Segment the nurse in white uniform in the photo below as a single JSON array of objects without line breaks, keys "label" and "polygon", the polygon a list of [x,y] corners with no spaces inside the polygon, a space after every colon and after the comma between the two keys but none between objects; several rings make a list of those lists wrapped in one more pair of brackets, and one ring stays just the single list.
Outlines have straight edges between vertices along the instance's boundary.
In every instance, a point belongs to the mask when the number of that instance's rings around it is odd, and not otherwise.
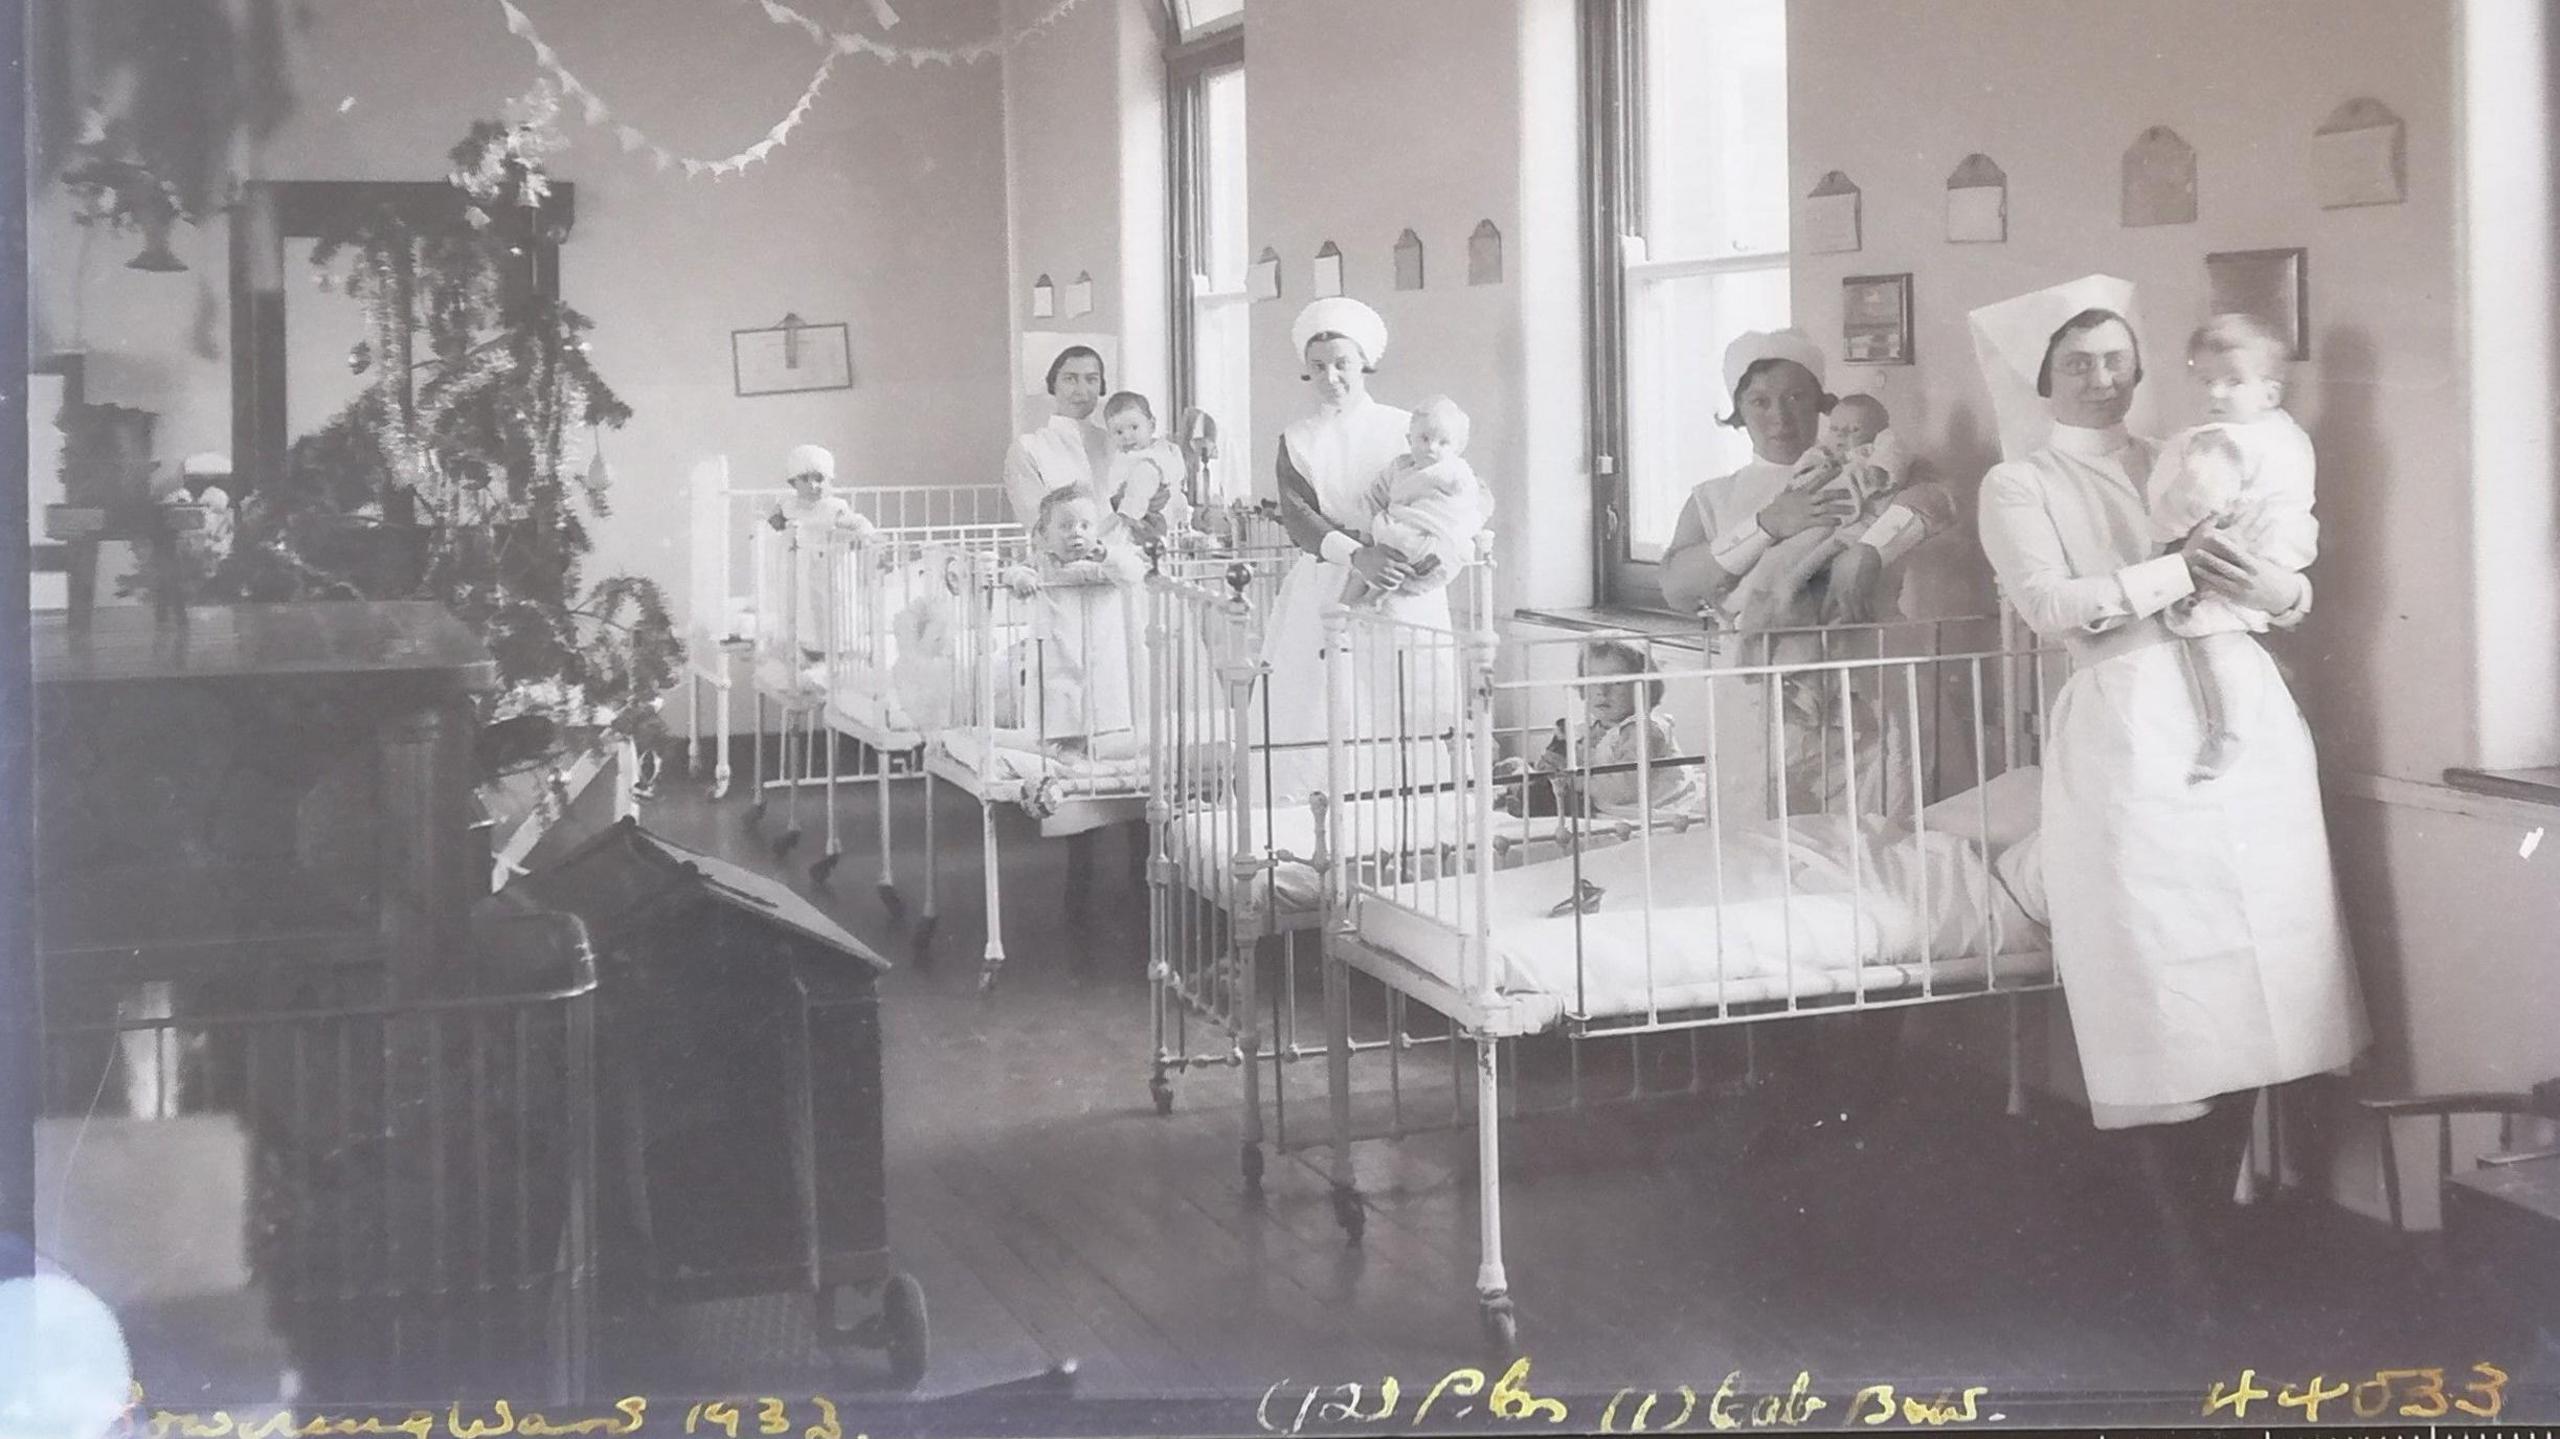
[{"label": "nurse in white uniform", "polygon": [[[1291,337],[1317,401],[1315,410],[1284,429],[1276,466],[1284,528],[1301,553],[1277,594],[1265,639],[1268,734],[1274,743],[1304,746],[1271,755],[1269,800],[1292,804],[1324,783],[1326,766],[1325,612],[1342,596],[1347,575],[1355,570],[1379,591],[1393,591],[1411,577],[1407,557],[1388,547],[1365,543],[1349,527],[1366,521],[1365,501],[1372,485],[1409,443],[1410,412],[1372,399],[1367,382],[1388,348],[1388,328],[1374,309],[1356,300],[1338,297],[1314,301],[1296,317]],[[1441,710],[1455,708],[1454,674],[1409,676],[1405,711],[1395,720],[1406,732],[1425,733],[1444,727]],[[1446,587],[1421,594],[1391,594],[1382,605],[1396,620],[1447,629],[1451,615]],[[1381,733],[1379,724],[1363,720],[1363,733]],[[1380,695],[1356,703],[1393,702]]]},{"label": "nurse in white uniform", "polygon": [[[1726,347],[1722,374],[1734,408],[1723,422],[1747,430],[1754,458],[1740,470],[1699,483],[1683,508],[1662,562],[1661,583],[1667,603],[1684,612],[1705,614],[1729,634],[1739,618],[1729,600],[1738,584],[1774,545],[1806,530],[1846,520],[1854,503],[1845,492],[1794,485],[1795,467],[1819,439],[1822,418],[1835,401],[1824,389],[1825,359],[1819,347],[1797,329],[1743,333]],[[1837,583],[1809,585],[1779,622],[1788,629],[1871,622],[1883,616],[1888,570],[1952,518],[1955,505],[1942,486],[1928,482],[1907,489],[1845,553]],[[1850,768],[1843,753],[1838,698],[1830,685],[1806,676],[1781,685],[1786,797],[1789,813],[1834,813],[1848,808]],[[1900,813],[1910,802],[1908,742],[1890,733],[1871,693],[1853,693],[1858,809],[1870,813]],[[1729,662],[1809,662],[1825,657],[1824,644],[1810,635],[1796,635],[1765,648],[1758,642],[1724,651]],[[1846,638],[1828,653],[1839,659],[1873,654],[1864,635]]]},{"label": "nurse in white uniform", "polygon": [[1046,387],[1056,412],[1038,428],[1019,436],[1007,452],[1002,476],[1017,521],[1028,529],[1036,523],[1041,500],[1052,490],[1080,484],[1100,495],[1100,477],[1106,473],[1111,451],[1110,435],[1100,422],[1099,408],[1107,391],[1107,376],[1101,355],[1088,346],[1074,345],[1060,351],[1047,370]]},{"label": "nurse in white uniform", "polygon": [[2201,1188],[2181,1205],[2229,1193],[2237,1173],[2247,1092],[2348,1066],[2369,1037],[2333,881],[2311,734],[2273,661],[2258,650],[2232,710],[2244,757],[2223,777],[2191,784],[2187,760],[2202,737],[2174,640],[2159,618],[2173,601],[2202,590],[2269,613],[2279,627],[2299,622],[2312,601],[2308,582],[2207,533],[2165,554],[2146,537],[2144,485],[2157,447],[2125,427],[2143,373],[2131,284],[2093,275],[1973,313],[1976,349],[1999,416],[2005,461],[1984,477],[1980,536],[2005,598],[2043,638],[2066,645],[2074,671],[2052,703],[2044,762],[2039,868],[2055,958],[2097,1127],[2165,1126],[2145,1153],[2156,1175],[2172,1140],[2186,1152],[2164,1164]]}]

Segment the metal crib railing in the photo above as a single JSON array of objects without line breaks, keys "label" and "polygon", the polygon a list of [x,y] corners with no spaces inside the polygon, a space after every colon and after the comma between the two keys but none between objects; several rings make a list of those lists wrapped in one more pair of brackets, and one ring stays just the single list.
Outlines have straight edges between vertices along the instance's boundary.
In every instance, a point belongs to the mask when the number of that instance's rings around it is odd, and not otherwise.
[{"label": "metal crib railing", "polygon": [[[1536,852],[1560,855],[1559,917],[1573,925],[1572,992],[1543,1027],[1560,1039],[1566,1108],[1589,1103],[1587,1040],[1625,1036],[1626,1098],[1706,1087],[1698,1029],[1817,1009],[1926,1003],[1963,995],[2041,988],[2049,981],[2031,960],[2005,968],[1997,951],[1969,970],[1937,950],[1924,922],[1915,985],[1903,966],[1853,965],[1846,985],[1814,986],[1795,965],[1793,866],[1779,866],[1780,982],[1747,989],[1724,967],[1725,833],[1738,813],[1776,825],[1781,854],[1792,853],[1801,814],[1790,801],[1788,771],[1835,795],[1834,813],[1909,815],[1926,845],[1925,807],[1939,793],[2022,764],[2044,696],[2039,655],[2016,648],[2000,622],[1976,619],[1905,622],[1820,637],[1835,655],[1862,648],[1868,656],[1743,665],[1696,657],[1696,642],[1657,636],[1505,633],[1497,653],[1489,635],[1425,634],[1366,615],[1341,614],[1336,688],[1360,689],[1359,669],[1411,671],[1417,652],[1464,660],[1472,669],[1453,736],[1411,726],[1409,713],[1375,703],[1334,710],[1336,736],[1389,733],[1389,753],[1453,750],[1466,758],[1460,772],[1435,788],[1389,774],[1392,813],[1348,802],[1337,818],[1328,936],[1353,934],[1365,906],[1393,906],[1437,931],[1457,957],[1452,973],[1405,966],[1360,1013],[1386,1022],[1388,1134],[1463,1122],[1467,1100],[1463,1066],[1452,1063],[1447,1112],[1415,1122],[1395,1059],[1416,1045],[1405,1018],[1416,995],[1451,1028],[1488,1032],[1516,1047],[1523,1027],[1499,964],[1489,890],[1493,873]],[[1491,760],[1506,747],[1516,755],[1547,732],[1527,717],[1571,708],[1545,697],[1593,693],[1606,686],[1632,695],[1633,757],[1600,765],[1586,752],[1559,778],[1586,797],[1597,781],[1620,781],[1616,815],[1558,813],[1543,826],[1496,815],[1503,793],[1523,800],[1541,776],[1496,773]],[[1638,926],[1607,931],[1612,952],[1634,949],[1643,1002],[1632,1010],[1596,1011],[1591,984],[1597,946],[1582,860],[1604,843],[1637,845]],[[1790,763],[1801,743],[1783,723],[1787,681],[1817,680],[1834,749],[1860,755],[1865,729],[1884,716],[1905,739],[1894,799],[1862,789],[1861,764],[1837,763],[1829,786],[1817,766]],[[1666,996],[1656,967],[1659,900],[1676,891],[1686,900],[1704,883],[1717,934],[1718,971],[1707,995]],[[1606,640],[1651,653],[1641,675],[1587,674],[1541,659]],[[1704,745],[1652,754],[1655,721],[1676,708],[1704,720]],[[1711,863],[1667,873],[1653,861],[1654,845],[1694,830],[1705,836]],[[1348,975],[1328,966],[1330,1028],[1362,1053]],[[1640,1047],[1687,1049],[1686,1083],[1650,1090]],[[1657,810],[1666,773],[1687,769],[1704,779],[1690,805]],[[1867,843],[1845,845],[1851,911],[1865,912]],[[1994,883],[1987,847],[1977,847],[1971,883],[1986,894]],[[1736,716],[1744,739],[1760,730],[1759,755],[1734,742]],[[1923,867],[1919,912],[1934,914]],[[1755,1071],[1746,1028],[1743,1078]],[[1529,1112],[1513,1085],[1511,1114]]]},{"label": "metal crib railing", "polygon": [[[1021,545],[1022,529],[1009,521],[958,520],[862,530],[841,530],[827,537],[826,676],[824,690],[826,843],[810,874],[823,884],[843,852],[834,792],[841,780],[872,780],[877,788],[878,892],[893,914],[903,913],[905,900],[897,886],[891,785],[896,779],[923,779],[921,748],[930,734],[949,722],[958,676],[956,645],[967,573],[979,551]],[[918,957],[928,957],[938,913],[934,863],[935,817],[929,786],[925,807],[925,891],[922,917],[909,939]],[[853,771],[844,773],[840,751],[847,740],[855,747]]]}]

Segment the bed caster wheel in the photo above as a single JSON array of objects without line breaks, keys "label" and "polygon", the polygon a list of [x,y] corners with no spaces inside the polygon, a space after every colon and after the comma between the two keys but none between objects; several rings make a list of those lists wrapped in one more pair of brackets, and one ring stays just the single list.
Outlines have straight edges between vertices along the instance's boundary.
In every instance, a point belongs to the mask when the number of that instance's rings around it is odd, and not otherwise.
[{"label": "bed caster wheel", "polygon": [[1334,1215],[1337,1223],[1352,1244],[1358,1245],[1365,1235],[1365,1206],[1355,1188],[1346,1185],[1335,1187],[1332,1192]]},{"label": "bed caster wheel", "polygon": [[930,1344],[929,1320],[924,1293],[919,1283],[910,1274],[892,1274],[881,1294],[881,1323],[890,1376],[897,1389],[913,1389],[923,1378],[928,1364]]},{"label": "bed caster wheel", "polygon": [[999,963],[989,963],[982,968],[978,984],[978,990],[981,996],[991,996],[996,988],[1001,967]]},{"label": "bed caster wheel", "polygon": [[786,857],[799,845],[804,833],[796,827],[784,831],[773,843],[773,851],[777,859]]},{"label": "bed caster wheel", "polygon": [[882,882],[875,886],[875,893],[881,904],[893,920],[903,918],[905,902],[901,893],[892,883]]},{"label": "bed caster wheel", "polygon": [[745,813],[748,821],[751,826],[761,821],[767,806],[767,801],[760,796],[749,804]]},{"label": "bed caster wheel", "polygon": [[809,867],[809,875],[812,882],[820,886],[826,885],[832,872],[841,859],[839,854],[827,854],[822,856]]},{"label": "bed caster wheel", "polygon": [[1261,1193],[1265,1167],[1264,1155],[1259,1145],[1248,1142],[1241,1149],[1241,1167],[1244,1184],[1247,1191],[1257,1195]]},{"label": "bed caster wheel", "polygon": [[1170,1115],[1174,1107],[1174,1087],[1167,1076],[1160,1072],[1150,1078],[1149,1089],[1157,1114],[1161,1117]]},{"label": "bed caster wheel", "polygon": [[1516,1315],[1512,1302],[1507,1296],[1497,1296],[1480,1301],[1480,1322],[1484,1340],[1498,1359],[1506,1363],[1520,1356]]},{"label": "bed caster wheel", "polygon": [[708,797],[715,802],[724,799],[729,791],[730,785],[726,778],[713,781],[708,787]]},{"label": "bed caster wheel", "polygon": [[910,951],[912,960],[919,969],[929,969],[933,967],[935,957],[933,943],[938,919],[933,916],[926,916],[919,921],[910,938]]}]

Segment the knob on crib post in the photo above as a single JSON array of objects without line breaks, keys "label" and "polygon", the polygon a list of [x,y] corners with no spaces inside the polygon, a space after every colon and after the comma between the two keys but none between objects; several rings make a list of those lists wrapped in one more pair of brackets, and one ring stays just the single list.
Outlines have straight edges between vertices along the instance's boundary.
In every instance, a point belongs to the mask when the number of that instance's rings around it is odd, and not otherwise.
[{"label": "knob on crib post", "polygon": [[1224,578],[1236,603],[1241,604],[1245,602],[1245,593],[1252,580],[1252,570],[1241,561],[1230,565],[1225,572]]}]

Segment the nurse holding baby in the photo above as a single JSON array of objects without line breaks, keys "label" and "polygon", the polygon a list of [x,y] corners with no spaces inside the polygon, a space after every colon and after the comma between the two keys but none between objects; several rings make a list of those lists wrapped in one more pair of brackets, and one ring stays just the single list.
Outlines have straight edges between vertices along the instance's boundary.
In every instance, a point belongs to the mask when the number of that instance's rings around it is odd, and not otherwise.
[{"label": "nurse holding baby", "polygon": [[[1300,553],[1274,602],[1264,648],[1267,740],[1283,747],[1270,755],[1270,801],[1288,804],[1323,786],[1326,772],[1325,615],[1355,575],[1381,597],[1381,607],[1398,620],[1447,630],[1451,622],[1445,588],[1404,588],[1417,577],[1410,556],[1362,539],[1355,527],[1370,522],[1369,501],[1378,480],[1409,447],[1412,413],[1372,398],[1367,381],[1387,351],[1386,322],[1371,306],[1345,296],[1308,304],[1292,325],[1292,342],[1315,401],[1313,411],[1285,427],[1275,472],[1284,527]],[[1446,726],[1437,712],[1455,705],[1455,675],[1412,676],[1401,726],[1410,733],[1432,733]]]},{"label": "nurse holding baby", "polygon": [[[1956,508],[1944,488],[1871,461],[1894,450],[1882,432],[1880,406],[1862,396],[1842,401],[1825,392],[1823,352],[1799,330],[1744,333],[1724,352],[1723,375],[1733,408],[1723,422],[1747,431],[1754,458],[1740,470],[1700,483],[1683,509],[1660,569],[1665,601],[1729,632],[1808,631],[1817,626],[1872,623],[1882,616],[1887,570],[1928,536],[1952,526]],[[1854,748],[1859,809],[1892,813],[1910,801],[1907,762],[1867,697],[1852,698],[1853,738],[1841,735],[1837,695],[1821,677],[1802,675],[1777,687],[1784,729],[1786,800],[1791,813],[1832,812],[1846,807],[1851,770],[1843,747]],[[1765,640],[1746,657],[1785,663],[1872,656],[1872,647],[1830,649],[1809,633]],[[1836,409],[1863,429],[1822,447],[1824,418]]]}]

